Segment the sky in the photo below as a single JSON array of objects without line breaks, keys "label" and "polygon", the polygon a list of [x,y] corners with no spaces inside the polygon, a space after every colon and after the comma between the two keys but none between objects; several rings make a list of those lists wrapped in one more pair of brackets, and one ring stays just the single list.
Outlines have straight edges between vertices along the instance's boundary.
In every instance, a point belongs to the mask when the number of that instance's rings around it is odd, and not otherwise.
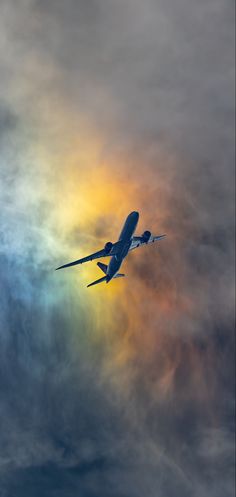
[{"label": "sky", "polygon": [[[204,497],[234,497],[234,491],[234,93],[234,6],[232,0],[77,0],[2,0],[0,20],[0,52],[1,74],[0,103],[0,295],[0,497]],[[58,272],[53,271],[58,266],[102,248],[107,241],[116,241],[127,214],[134,209],[140,212],[139,234],[148,229],[155,234],[167,233],[167,237],[158,244],[131,252],[122,267],[127,277],[87,289],[86,285],[102,275],[95,262]]]}]

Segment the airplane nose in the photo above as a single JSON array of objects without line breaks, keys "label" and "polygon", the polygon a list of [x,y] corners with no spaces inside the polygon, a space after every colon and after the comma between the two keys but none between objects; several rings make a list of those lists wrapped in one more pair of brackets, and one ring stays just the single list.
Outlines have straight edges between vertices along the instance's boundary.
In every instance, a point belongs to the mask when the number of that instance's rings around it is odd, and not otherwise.
[{"label": "airplane nose", "polygon": [[135,211],[133,211],[132,213],[131,211],[131,216],[138,219],[139,217],[139,212]]}]

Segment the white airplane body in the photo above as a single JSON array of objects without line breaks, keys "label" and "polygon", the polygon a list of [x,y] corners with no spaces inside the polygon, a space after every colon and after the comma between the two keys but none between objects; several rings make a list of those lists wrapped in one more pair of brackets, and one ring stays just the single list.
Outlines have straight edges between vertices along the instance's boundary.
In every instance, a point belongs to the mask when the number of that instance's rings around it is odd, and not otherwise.
[{"label": "white airplane body", "polygon": [[88,287],[104,282],[108,283],[113,278],[125,277],[124,274],[118,272],[123,261],[130,251],[135,249],[142,245],[156,242],[167,235],[163,235],[153,236],[150,231],[146,231],[140,236],[133,236],[138,223],[139,213],[135,211],[130,213],[126,219],[119,237],[118,241],[114,243],[110,242],[106,243],[103,249],[90,255],[57,268],[57,270],[69,267],[104,257],[112,257],[108,265],[106,265],[100,262],[97,263],[98,267],[105,273],[105,276],[89,284]]}]

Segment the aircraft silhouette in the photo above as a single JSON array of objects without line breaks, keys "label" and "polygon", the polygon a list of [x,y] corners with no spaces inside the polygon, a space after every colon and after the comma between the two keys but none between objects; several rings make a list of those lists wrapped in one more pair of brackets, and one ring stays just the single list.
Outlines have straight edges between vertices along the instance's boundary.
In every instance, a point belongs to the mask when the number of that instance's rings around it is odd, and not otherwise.
[{"label": "aircraft silhouette", "polygon": [[153,236],[150,231],[146,230],[141,236],[133,236],[139,219],[139,213],[133,210],[126,219],[119,237],[118,241],[114,243],[110,242],[106,243],[103,249],[83,258],[77,260],[61,266],[56,269],[57,270],[73,266],[104,257],[112,257],[108,265],[98,262],[97,263],[98,267],[102,270],[105,276],[89,284],[88,287],[104,282],[108,283],[111,279],[123,277],[126,275],[118,272],[123,261],[130,251],[135,249],[142,245],[156,242],[166,236],[165,234],[156,236]]}]

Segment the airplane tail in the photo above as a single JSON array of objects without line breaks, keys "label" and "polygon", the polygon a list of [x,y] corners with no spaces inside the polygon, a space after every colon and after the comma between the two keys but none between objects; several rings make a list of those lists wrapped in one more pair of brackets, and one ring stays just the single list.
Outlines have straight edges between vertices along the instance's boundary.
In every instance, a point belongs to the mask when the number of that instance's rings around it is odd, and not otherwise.
[{"label": "airplane tail", "polygon": [[[98,267],[106,274],[107,274],[107,267],[109,267],[105,264],[100,262],[97,262]],[[123,277],[126,275],[122,273],[118,273],[113,277],[116,278]]]},{"label": "airplane tail", "polygon": [[105,264],[100,262],[97,262],[98,267],[106,274],[107,274],[107,267],[109,267]]}]

